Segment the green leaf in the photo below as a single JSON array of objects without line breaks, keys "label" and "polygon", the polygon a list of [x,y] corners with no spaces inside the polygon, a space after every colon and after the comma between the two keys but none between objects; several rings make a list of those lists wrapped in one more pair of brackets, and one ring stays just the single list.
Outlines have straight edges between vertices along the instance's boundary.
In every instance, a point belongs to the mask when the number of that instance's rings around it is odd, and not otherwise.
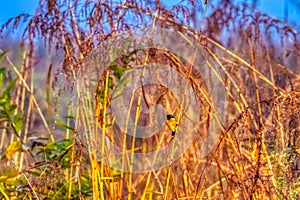
[{"label": "green leaf", "polygon": [[17,113],[14,117],[13,120],[13,124],[18,134],[22,129],[24,121],[23,117],[21,113]]},{"label": "green leaf", "polygon": [[39,146],[39,151],[37,151],[36,155],[41,154],[43,154],[46,159],[49,160],[56,160],[65,157],[68,152],[69,148],[71,148],[73,139],[65,139],[60,141],[47,143],[46,146]]},{"label": "green leaf", "polygon": [[5,108],[9,115],[12,115],[15,111],[17,109],[17,105],[15,104],[9,104],[11,103],[7,101],[5,105]]},{"label": "green leaf", "polygon": [[1,73],[0,74],[0,90],[2,88],[3,84],[4,75]]},{"label": "green leaf", "polygon": [[72,140],[70,139],[67,139],[59,141],[51,144],[52,148],[54,147],[55,151],[52,151],[51,155],[49,155],[49,157],[51,160],[55,160],[59,161],[62,165],[64,167],[69,167],[70,165],[70,151],[72,147]]},{"label": "green leaf", "polygon": [[3,195],[5,198],[5,199],[9,200],[10,198],[6,192],[6,190],[2,181],[0,184],[0,190]]},{"label": "green leaf", "polygon": [[2,97],[0,99],[0,106],[4,106],[7,101],[7,99]]},{"label": "green leaf", "polygon": [[64,123],[57,121],[56,120],[54,124],[60,127],[71,130],[72,131],[76,130],[72,127],[71,127]]},{"label": "green leaf", "polygon": [[0,61],[9,51],[8,50],[4,50],[0,55]]},{"label": "green leaf", "polygon": [[54,143],[54,145],[57,149],[59,152],[60,152],[68,147],[72,145],[73,140],[71,139],[65,139]]},{"label": "green leaf", "polygon": [[76,119],[74,116],[70,115],[64,117],[67,119]]},{"label": "green leaf", "polygon": [[7,68],[0,68],[0,74],[5,75],[6,69]]},{"label": "green leaf", "polygon": [[18,79],[19,78],[16,78],[12,80],[4,91],[2,95],[2,97],[8,97],[8,99],[6,100],[10,101],[10,95],[11,91],[14,87]]},{"label": "green leaf", "polygon": [[50,118],[51,110],[50,95],[50,90],[51,92],[50,86],[51,74],[52,68],[52,64],[50,64],[47,76],[46,87],[46,95],[47,109],[47,113],[49,118]]},{"label": "green leaf", "polygon": [[125,67],[123,66],[118,66],[116,62],[117,61],[112,61],[114,62],[111,62],[109,66],[112,70],[114,75],[118,77],[119,80],[122,76],[125,70]]},{"label": "green leaf", "polygon": [[109,66],[113,71],[114,71],[114,70],[117,66],[117,64],[115,60],[111,62]]},{"label": "green leaf", "polygon": [[114,93],[113,94],[112,98],[114,98],[118,97],[121,93],[123,89],[126,85],[128,83],[132,80],[132,77],[130,76],[125,77],[127,78],[121,79],[119,83],[115,89]]},{"label": "green leaf", "polygon": [[113,79],[110,77],[109,76],[108,83],[108,88],[113,89],[114,84],[113,83]]},{"label": "green leaf", "polygon": [[97,95],[97,101],[102,104],[104,103],[104,98],[105,94],[104,96],[104,90],[98,90]]},{"label": "green leaf", "polygon": [[115,71],[115,75],[120,79],[124,73],[125,70],[124,67],[118,66]]},{"label": "green leaf", "polygon": [[10,121],[9,118],[3,117],[4,118],[0,118],[0,122]]}]

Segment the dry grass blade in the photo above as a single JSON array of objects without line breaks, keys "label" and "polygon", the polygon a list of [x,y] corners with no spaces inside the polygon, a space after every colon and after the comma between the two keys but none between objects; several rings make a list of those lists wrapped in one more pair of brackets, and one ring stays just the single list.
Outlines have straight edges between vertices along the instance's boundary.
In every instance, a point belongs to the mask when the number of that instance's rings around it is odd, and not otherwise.
[{"label": "dry grass blade", "polygon": [[[85,198],[104,199],[299,199],[300,163],[299,149],[300,143],[300,80],[299,76],[300,56],[299,31],[284,22],[260,12],[252,5],[234,3],[230,1],[200,1],[188,0],[171,6],[160,0],[151,1],[127,0],[120,2],[113,1],[77,0],[72,2],[64,0],[40,1],[38,11],[32,16],[23,14],[7,21],[0,30],[1,37],[10,26],[14,31],[22,24],[26,26],[23,32],[23,43],[26,48],[22,58],[24,62],[21,69],[1,50],[0,57],[4,58],[3,66],[11,66],[6,75],[0,67],[1,94],[16,73],[21,84],[12,89],[11,110],[11,127],[3,113],[9,113],[0,94],[0,126],[2,130],[0,149],[4,153],[8,142],[14,143],[15,124],[21,117],[14,117],[19,110],[24,111],[25,125],[16,131],[24,146],[28,145],[32,153],[29,158],[19,149],[11,159],[1,155],[6,162],[0,163],[4,170],[0,174],[0,198],[58,198],[81,199]],[[166,114],[173,114],[179,123],[176,130],[179,134],[172,138],[165,124]],[[45,127],[52,142],[47,142],[37,134],[35,128],[41,125]],[[151,34],[162,29],[174,33],[176,39],[169,35],[156,38]],[[50,63],[44,64],[40,54],[44,51],[51,55]],[[161,39],[170,42],[171,46],[154,44]],[[8,166],[13,159],[18,169],[16,173]],[[151,159],[139,159],[138,155],[152,155]],[[178,150],[187,146],[180,156],[176,157]],[[147,171],[135,173],[139,169],[148,166]],[[53,129],[49,124],[52,119],[56,120]],[[190,144],[184,139],[189,136],[193,138]],[[183,53],[172,50],[182,48]],[[46,80],[36,80],[40,76]],[[116,101],[123,106],[115,106]],[[10,185],[12,179],[18,180]],[[55,119],[60,117],[64,122]],[[29,164],[34,159],[34,165]],[[117,117],[121,112],[122,118]]]}]

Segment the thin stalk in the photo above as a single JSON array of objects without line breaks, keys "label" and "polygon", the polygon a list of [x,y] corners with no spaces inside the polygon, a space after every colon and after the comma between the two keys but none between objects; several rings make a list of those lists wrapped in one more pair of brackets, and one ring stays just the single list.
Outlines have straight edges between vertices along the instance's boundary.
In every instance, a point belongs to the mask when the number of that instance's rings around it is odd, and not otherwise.
[{"label": "thin stalk", "polygon": [[[131,152],[131,156],[129,166],[130,166],[129,175],[129,186],[128,184],[129,194],[128,199],[131,200],[132,198],[132,176],[133,170],[134,156],[135,146],[136,132],[138,121],[140,114],[141,106],[142,90],[140,90],[139,94],[137,107],[136,110],[134,126],[134,133],[132,141]],[[143,79],[145,72],[145,67],[143,67],[142,78]]]},{"label": "thin stalk", "polygon": [[247,67],[256,73],[258,77],[271,86],[279,91],[280,95],[286,96],[285,93],[285,91],[279,87],[278,87],[271,81],[265,76],[250,64],[246,61],[234,53],[223,46],[212,39],[208,37],[202,36],[209,42],[213,44],[230,55],[235,58]]},{"label": "thin stalk", "polygon": [[[29,101],[29,105],[27,111],[26,124],[24,132],[24,135],[22,139],[23,142],[26,143],[28,137],[28,133],[30,117],[32,108],[32,100],[30,96]],[[26,70],[28,66],[28,64],[29,58],[28,60],[26,49],[23,54],[23,58],[24,62],[22,66],[22,67],[24,71],[24,79],[26,80],[28,75],[28,71]],[[22,90],[21,99],[21,103],[20,105],[17,101],[16,104],[21,106],[19,108],[21,111],[24,110],[25,99],[26,91],[25,87],[23,85]],[[31,68],[31,84],[30,86],[32,91],[33,91],[34,81],[33,83],[34,75],[34,68]],[[23,167],[24,157],[24,153],[20,155],[20,159],[19,168],[22,169]],[[17,96],[19,96],[18,94]],[[18,97],[17,99],[19,99]]]},{"label": "thin stalk", "polygon": [[[106,122],[106,112],[107,106],[108,90],[109,72],[108,70],[106,73],[105,88],[104,95],[103,112],[103,121],[102,130],[101,147],[101,163],[100,174],[101,178],[104,177],[104,166],[105,144],[105,140]],[[100,182],[100,194],[102,199],[104,199],[104,192],[103,194],[104,186],[102,179]]]},{"label": "thin stalk", "polygon": [[175,142],[172,142],[171,155],[171,159],[168,167],[167,180],[166,185],[166,189],[164,195],[164,200],[167,200],[168,199],[169,187],[170,181],[171,171],[171,167],[173,163],[173,159],[174,151]]},{"label": "thin stalk", "polygon": [[[124,173],[122,173],[126,170],[124,169],[125,167],[125,156],[128,156],[127,153],[127,145],[126,147],[127,137],[128,127],[129,125],[130,115],[132,108],[132,106],[134,98],[132,93],[129,105],[129,109],[128,110],[126,119],[125,132],[123,140],[122,153],[122,170],[121,175],[120,188],[124,187],[123,186],[123,181]],[[120,196],[122,196],[122,190],[121,188],[119,195]],[[127,157],[128,163],[129,164],[130,162],[128,157]]]}]

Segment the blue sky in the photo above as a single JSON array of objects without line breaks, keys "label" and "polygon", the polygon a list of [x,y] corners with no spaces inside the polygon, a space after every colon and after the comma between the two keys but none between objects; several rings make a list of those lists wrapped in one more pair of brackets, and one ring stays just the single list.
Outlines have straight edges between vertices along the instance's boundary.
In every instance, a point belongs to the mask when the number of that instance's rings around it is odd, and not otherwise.
[{"label": "blue sky", "polygon": [[[289,2],[289,19],[294,26],[296,22],[297,27],[299,28],[300,23],[298,22],[300,18],[300,10],[295,8],[294,4],[290,3],[293,1],[285,0],[259,0],[258,3],[258,9],[276,18],[283,20],[284,12],[284,4],[285,2]],[[32,14],[33,15],[37,6],[38,6],[38,0],[1,0],[0,7],[0,24],[2,24],[7,20],[10,18],[22,13]],[[237,0],[234,2],[241,2],[239,1],[247,2],[251,2],[251,0]],[[174,4],[174,0],[165,0],[161,2],[173,2],[173,5]],[[181,1],[177,0],[175,2],[179,2]]]},{"label": "blue sky", "polygon": [[38,5],[38,0],[1,0],[0,7],[0,24],[2,24],[6,22],[9,18],[14,17],[22,13],[33,14],[34,14],[35,10]]}]

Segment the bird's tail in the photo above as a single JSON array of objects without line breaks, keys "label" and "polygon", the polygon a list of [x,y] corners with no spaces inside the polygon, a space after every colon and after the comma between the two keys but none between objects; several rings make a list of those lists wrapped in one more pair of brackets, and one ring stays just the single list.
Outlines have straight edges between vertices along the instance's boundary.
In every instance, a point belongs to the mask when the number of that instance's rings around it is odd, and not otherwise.
[{"label": "bird's tail", "polygon": [[172,132],[172,136],[174,137],[176,133],[176,131],[174,129]]}]

